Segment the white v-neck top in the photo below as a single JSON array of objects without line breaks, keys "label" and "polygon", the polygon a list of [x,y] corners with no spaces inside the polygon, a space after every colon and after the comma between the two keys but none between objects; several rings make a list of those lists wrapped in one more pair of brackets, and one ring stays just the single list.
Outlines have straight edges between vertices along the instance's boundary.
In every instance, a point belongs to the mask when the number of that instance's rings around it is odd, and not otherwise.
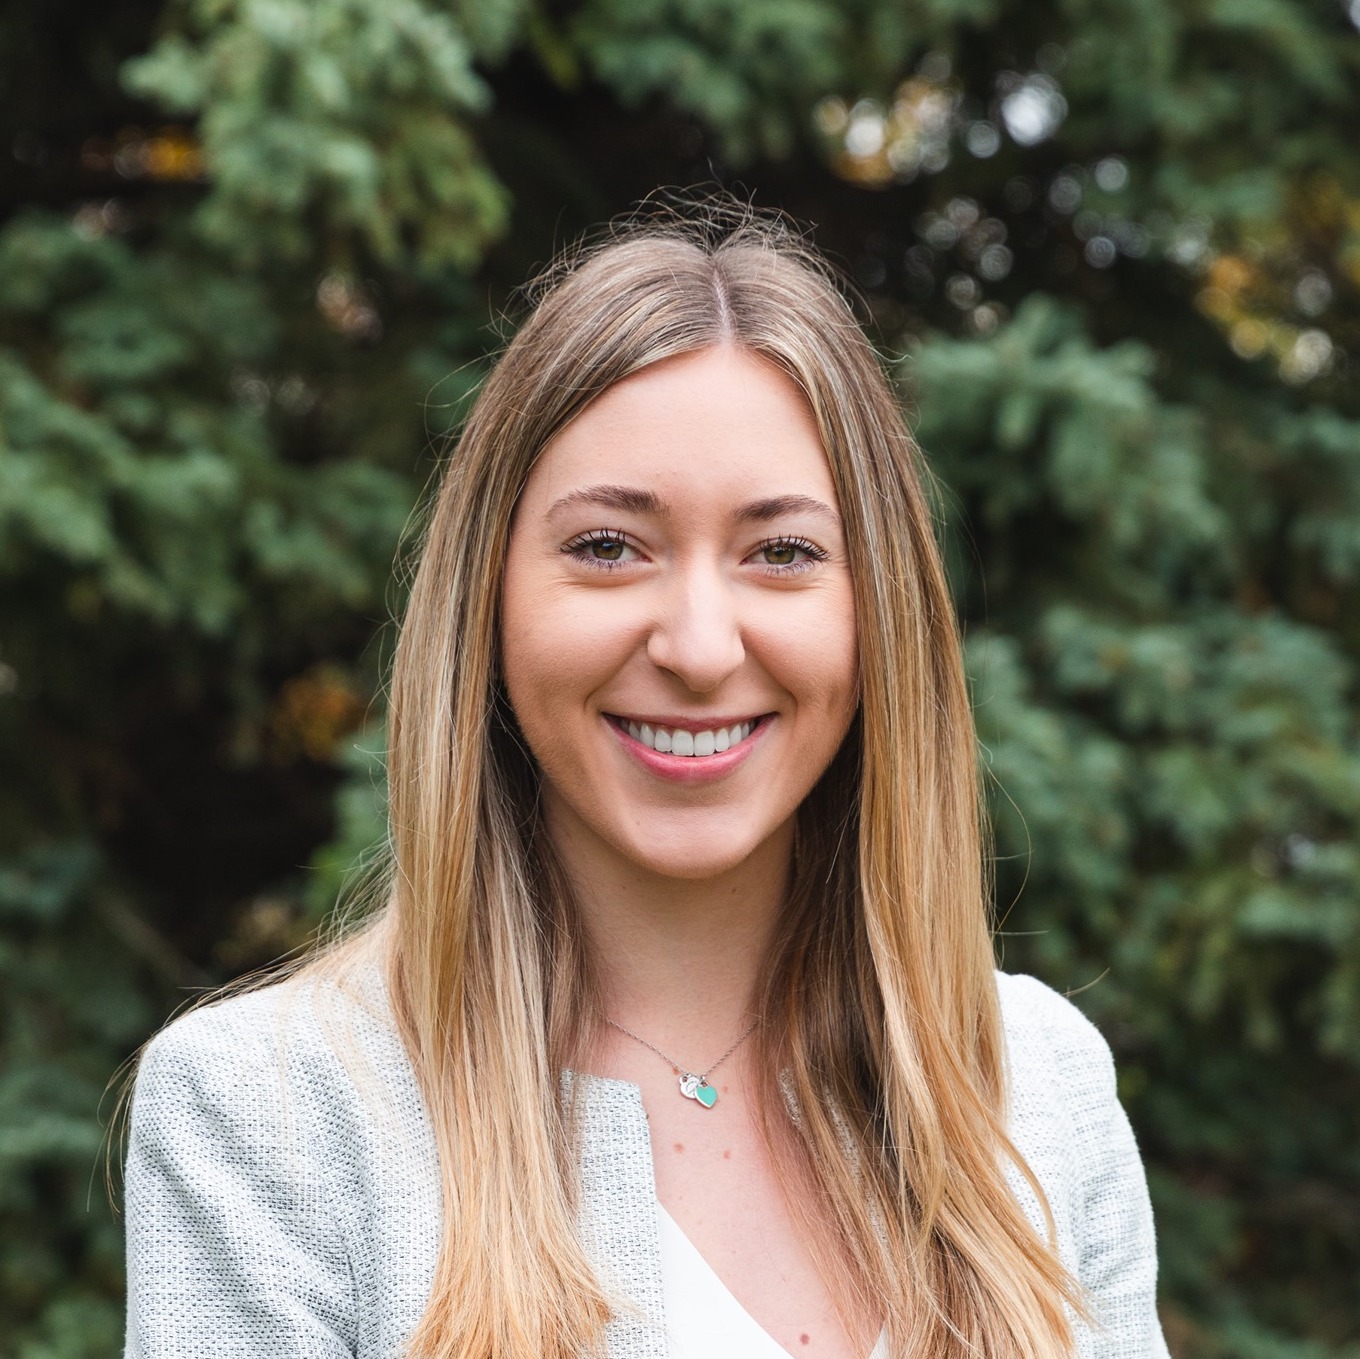
[{"label": "white v-neck top", "polygon": [[[658,1199],[656,1206],[660,1249],[660,1264],[669,1359],[790,1359],[789,1353],[762,1328],[738,1301]],[[884,1359],[884,1340],[881,1335],[867,1359]]]}]

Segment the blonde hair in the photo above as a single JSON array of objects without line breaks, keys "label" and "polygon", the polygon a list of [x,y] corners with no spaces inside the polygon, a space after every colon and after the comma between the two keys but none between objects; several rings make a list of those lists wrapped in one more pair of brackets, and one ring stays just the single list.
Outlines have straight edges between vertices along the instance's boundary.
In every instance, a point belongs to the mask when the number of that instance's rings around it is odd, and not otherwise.
[{"label": "blonde hair", "polygon": [[1006,1135],[1005,1063],[987,913],[974,738],[958,638],[915,447],[878,360],[826,265],[784,225],[745,212],[701,207],[641,221],[552,269],[539,287],[536,304],[486,380],[437,489],[396,655],[390,707],[392,895],[377,926],[341,948],[382,954],[400,1028],[427,1102],[439,1149],[445,1222],[433,1289],[409,1352],[420,1359],[570,1359],[599,1348],[610,1309],[575,1234],[575,1146],[560,1076],[588,1048],[597,1012],[571,894],[538,827],[536,778],[498,679],[499,585],[513,510],[535,459],[558,431],[608,386],[661,360],[718,345],[732,345],[776,363],[801,389],[818,423],[841,505],[854,584],[862,681],[861,707],[843,747],[799,813],[790,898],[766,973],[760,1058],[766,1128],[835,1238],[818,1256],[842,1295],[887,1324],[890,1354],[922,1359],[1050,1359],[1073,1352],[1070,1319],[1081,1300],[1051,1245],[1033,1231],[1005,1180],[1008,1162],[1045,1198]]}]

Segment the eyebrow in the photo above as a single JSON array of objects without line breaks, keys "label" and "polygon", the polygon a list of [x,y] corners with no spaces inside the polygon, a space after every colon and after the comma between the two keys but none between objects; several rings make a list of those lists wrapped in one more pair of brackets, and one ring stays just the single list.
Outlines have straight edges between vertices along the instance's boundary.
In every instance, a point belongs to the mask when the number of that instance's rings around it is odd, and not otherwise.
[{"label": "eyebrow", "polygon": [[801,494],[789,494],[753,501],[739,508],[733,516],[737,522],[750,523],[764,523],[788,515],[803,513],[823,518],[834,524],[840,524],[840,517],[834,509],[821,500]]},{"label": "eyebrow", "polygon": [[660,498],[650,491],[619,485],[599,485],[573,491],[555,501],[550,507],[548,513],[552,515],[563,509],[580,505],[593,506],[642,514],[664,514],[666,509]]},{"label": "eyebrow", "polygon": [[[593,506],[641,514],[665,516],[670,508],[654,493],[648,490],[620,485],[598,485],[573,491],[555,501],[547,512],[552,515],[563,509],[581,505]],[[736,523],[766,523],[786,515],[800,513],[811,514],[838,525],[841,518],[831,506],[816,498],[801,494],[788,494],[755,500],[739,507],[732,516]]]}]

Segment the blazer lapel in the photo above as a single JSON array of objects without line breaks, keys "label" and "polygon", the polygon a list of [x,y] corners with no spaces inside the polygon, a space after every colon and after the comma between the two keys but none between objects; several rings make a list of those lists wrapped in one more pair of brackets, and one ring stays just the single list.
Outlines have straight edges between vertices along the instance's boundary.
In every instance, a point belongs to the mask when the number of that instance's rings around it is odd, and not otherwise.
[{"label": "blazer lapel", "polygon": [[581,1152],[579,1222],[582,1244],[616,1313],[605,1330],[608,1359],[667,1359],[667,1350],[654,1177],[648,1126],[639,1088],[631,1083],[596,1076],[568,1076],[568,1082],[580,1100],[578,1110]]}]

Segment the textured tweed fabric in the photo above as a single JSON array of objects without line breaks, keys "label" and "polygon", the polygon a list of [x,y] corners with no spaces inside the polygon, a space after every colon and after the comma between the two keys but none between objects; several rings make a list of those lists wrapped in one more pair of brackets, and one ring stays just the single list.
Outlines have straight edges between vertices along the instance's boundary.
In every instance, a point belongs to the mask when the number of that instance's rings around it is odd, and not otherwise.
[{"label": "textured tweed fabric", "polygon": [[[421,1314],[433,1274],[441,1228],[435,1144],[420,1093],[376,979],[363,997],[342,996],[293,981],[195,1010],[163,1030],[144,1055],[135,1088],[126,1185],[129,1285],[126,1359],[397,1359]],[[1156,1317],[1153,1227],[1142,1167],[1127,1120],[1117,1101],[1111,1055],[1097,1031],[1070,1003],[1032,978],[998,975],[1010,1065],[1013,1139],[1044,1187],[1058,1226],[1061,1252],[1089,1292],[1100,1326],[1081,1331],[1082,1359],[1163,1359],[1167,1352]],[[647,1125],[639,1089],[628,1083],[591,1077],[584,1092],[581,1232],[602,1284],[620,1303],[607,1336],[610,1359],[666,1359],[654,1182]],[[1012,1189],[1042,1231],[1034,1195],[1017,1175]]]}]

